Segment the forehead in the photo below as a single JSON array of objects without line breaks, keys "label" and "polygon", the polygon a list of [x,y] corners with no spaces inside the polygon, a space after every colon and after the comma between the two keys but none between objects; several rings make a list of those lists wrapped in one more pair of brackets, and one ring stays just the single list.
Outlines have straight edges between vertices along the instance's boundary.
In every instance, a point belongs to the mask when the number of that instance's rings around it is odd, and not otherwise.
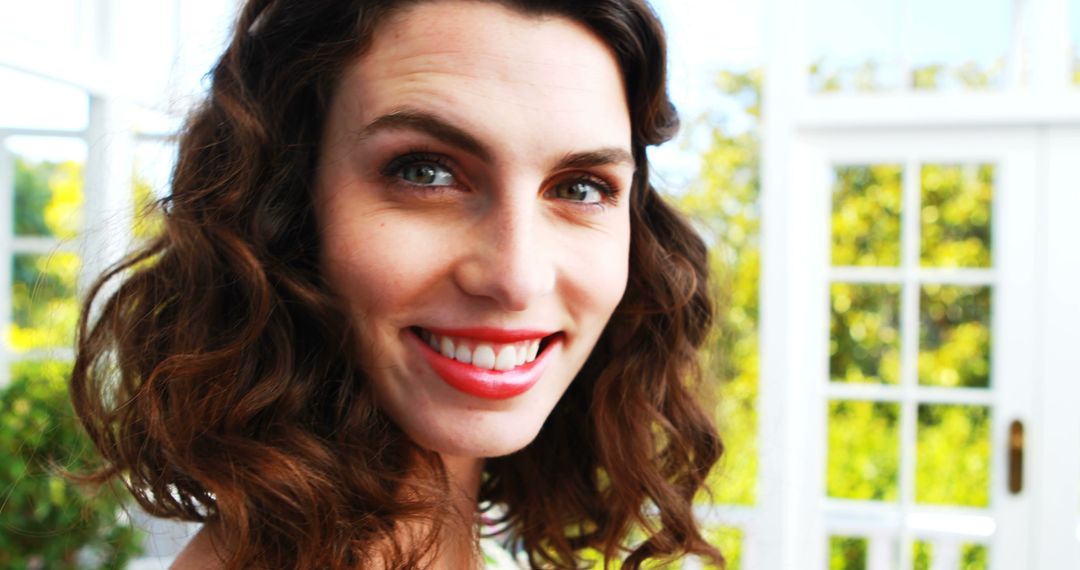
[{"label": "forehead", "polygon": [[398,108],[418,108],[440,115],[479,134],[500,138],[510,135],[522,146],[575,141],[575,145],[627,145],[631,134],[622,78],[614,56],[604,42],[581,24],[563,17],[526,15],[495,3],[467,0],[424,2],[397,13],[378,28],[366,52],[347,70],[334,101],[354,128]]}]

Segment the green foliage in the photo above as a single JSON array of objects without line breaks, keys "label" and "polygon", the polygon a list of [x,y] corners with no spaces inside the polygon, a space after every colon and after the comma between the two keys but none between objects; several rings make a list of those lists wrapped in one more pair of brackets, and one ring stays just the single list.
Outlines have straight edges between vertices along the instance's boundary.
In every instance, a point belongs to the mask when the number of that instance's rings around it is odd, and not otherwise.
[{"label": "green foliage", "polygon": [[835,282],[831,287],[830,376],[834,382],[898,384],[900,380],[900,287],[895,285],[859,285]]},{"label": "green foliage", "polygon": [[760,263],[760,213],[758,201],[760,190],[760,135],[757,122],[760,118],[761,80],[760,71],[722,72],[717,79],[720,93],[739,102],[752,128],[736,133],[725,121],[702,119],[709,131],[709,146],[701,155],[701,169],[694,184],[676,197],[677,203],[695,222],[709,243],[713,293],[718,300],[717,324],[702,355],[706,373],[722,383],[718,416],[727,451],[719,469],[711,476],[710,485],[714,501],[729,504],[751,505],[755,503],[758,462],[757,427],[758,363],[758,303]]},{"label": "green foliage", "polygon": [[953,505],[972,507],[989,507],[990,479],[990,409],[985,406],[963,405],[933,405],[925,404],[918,407],[918,426],[916,450],[916,463],[915,500],[920,504]]},{"label": "green foliage", "polygon": [[902,166],[891,164],[849,165],[834,167],[832,229],[832,264],[838,266],[900,266],[901,238]]},{"label": "green foliage", "polygon": [[18,569],[123,568],[129,559],[140,551],[140,537],[121,510],[121,491],[115,486],[104,487],[94,494],[87,494],[63,475],[62,471],[83,472],[92,468],[94,454],[87,438],[77,423],[67,397],[66,380],[70,371],[70,364],[55,362],[23,362],[13,366],[13,381],[0,395],[0,511],[0,567]]},{"label": "green foliage", "polygon": [[132,180],[134,212],[132,234],[136,241],[146,241],[158,235],[163,227],[164,221],[160,213],[156,208],[156,201],[151,183],[143,176],[136,172]]},{"label": "green foliage", "polygon": [[877,93],[898,89],[903,82],[906,87],[921,91],[939,91],[951,89],[959,89],[967,91],[980,91],[996,88],[1004,81],[1005,59],[999,58],[986,65],[971,60],[960,63],[933,63],[920,65],[912,69],[908,78],[904,79],[890,67],[875,59],[867,59],[854,63],[841,63],[822,56],[808,66],[808,75],[811,91],[817,93],[859,92],[864,93]]},{"label": "green foliage", "polygon": [[933,544],[921,540],[913,542],[913,570],[930,570],[933,556]]},{"label": "green foliage", "polygon": [[926,164],[921,169],[922,204],[921,219],[922,266],[932,267],[976,267],[983,268],[991,266],[991,215],[995,167],[989,164],[955,165]]},{"label": "green foliage", "polygon": [[830,538],[829,570],[866,570],[867,548],[867,539],[856,537],[834,536]]},{"label": "green foliage", "polygon": [[82,183],[82,165],[74,160],[57,163],[46,161],[35,163],[16,157],[15,162],[15,210],[14,227],[16,236],[48,236],[62,238],[74,238],[82,225],[81,217],[83,200]]},{"label": "green foliage", "polygon": [[990,287],[973,287],[926,285],[921,290],[920,308],[921,316],[920,332],[919,373],[920,384],[933,386],[986,388],[990,385],[991,349],[990,327],[991,291]]},{"label": "green foliage", "polygon": [[12,321],[9,327],[10,348],[19,351],[40,348],[50,348],[71,346],[75,327],[78,317],[78,304],[75,290],[81,259],[74,253],[59,252],[48,255],[15,255],[13,259],[12,290]]},{"label": "green foliage", "polygon": [[961,561],[960,570],[987,570],[989,567],[989,552],[987,546],[976,544],[963,545],[961,552]]},{"label": "green foliage", "polygon": [[722,568],[711,563],[703,565],[703,570],[741,570],[741,547],[743,539],[743,533],[739,528],[723,526],[706,530],[706,539],[712,544],[721,550],[725,557],[726,567]]},{"label": "green foliage", "polygon": [[900,409],[897,404],[878,402],[848,401],[831,401],[828,406],[827,496],[846,499],[896,502],[899,494],[898,485],[900,455],[899,421]]}]

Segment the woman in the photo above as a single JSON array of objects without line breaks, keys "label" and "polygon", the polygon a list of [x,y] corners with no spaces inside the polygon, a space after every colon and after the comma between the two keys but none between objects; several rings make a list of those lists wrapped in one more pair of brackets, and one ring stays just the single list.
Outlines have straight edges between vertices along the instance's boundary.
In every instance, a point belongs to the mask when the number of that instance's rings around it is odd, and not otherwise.
[{"label": "woman", "polygon": [[695,354],[711,322],[703,243],[649,186],[645,148],[671,138],[678,121],[665,93],[664,44],[660,24],[642,0],[397,0],[250,0],[240,17],[235,37],[214,71],[211,94],[183,132],[162,235],[100,279],[84,312],[71,390],[76,409],[107,462],[99,480],[121,475],[142,506],[153,515],[206,523],[175,568],[477,568],[481,512],[533,567],[573,567],[589,547],[636,570],[642,562],[696,554],[722,562],[693,520],[691,503],[723,449],[697,390]]}]

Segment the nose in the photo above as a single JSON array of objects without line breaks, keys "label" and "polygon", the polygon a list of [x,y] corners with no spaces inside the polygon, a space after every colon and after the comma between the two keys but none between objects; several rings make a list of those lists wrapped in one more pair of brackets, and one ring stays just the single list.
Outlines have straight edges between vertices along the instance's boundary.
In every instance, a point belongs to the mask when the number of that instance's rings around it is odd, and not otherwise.
[{"label": "nose", "polygon": [[555,287],[556,274],[551,251],[544,239],[544,224],[534,200],[508,200],[491,206],[475,224],[466,245],[467,253],[457,266],[455,276],[459,287],[470,296],[489,298],[505,311],[524,311],[538,299],[553,292]]}]

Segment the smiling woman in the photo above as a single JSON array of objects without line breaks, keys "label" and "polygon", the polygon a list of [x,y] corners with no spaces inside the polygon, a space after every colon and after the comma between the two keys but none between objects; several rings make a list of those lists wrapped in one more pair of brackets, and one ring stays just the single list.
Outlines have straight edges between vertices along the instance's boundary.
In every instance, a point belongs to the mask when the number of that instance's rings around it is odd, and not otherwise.
[{"label": "smiling woman", "polygon": [[711,321],[703,243],[649,186],[645,147],[668,140],[678,122],[665,94],[664,43],[658,21],[642,0],[548,1],[252,1],[243,10],[234,40],[214,70],[211,97],[192,117],[183,136],[162,235],[102,276],[86,301],[72,386],[73,402],[108,465],[95,479],[121,477],[152,515],[205,522],[204,530],[174,564],[178,568],[476,568],[483,562],[476,542],[482,512],[532,567],[575,567],[589,548],[632,568],[693,553],[722,563],[721,554],[704,541],[692,514],[692,501],[723,449],[699,393],[696,354]]}]

